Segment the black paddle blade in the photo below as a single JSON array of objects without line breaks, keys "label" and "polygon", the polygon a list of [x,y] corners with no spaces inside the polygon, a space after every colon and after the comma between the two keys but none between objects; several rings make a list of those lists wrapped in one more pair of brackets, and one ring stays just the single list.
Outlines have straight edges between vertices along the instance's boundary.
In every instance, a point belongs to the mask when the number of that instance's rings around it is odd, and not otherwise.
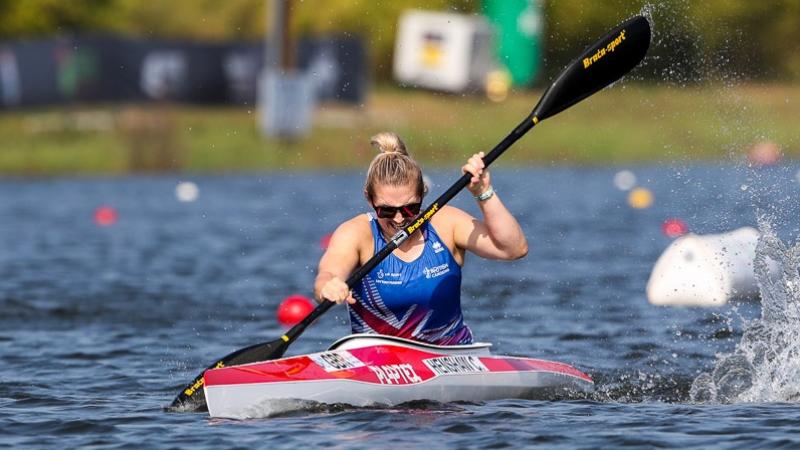
[{"label": "black paddle blade", "polygon": [[620,25],[589,47],[566,67],[552,83],[534,109],[532,114],[535,122],[543,120],[560,112],[618,80],[641,62],[648,50],[651,38],[651,29],[649,21],[643,16],[637,15]]},{"label": "black paddle blade", "polygon": [[196,377],[180,392],[166,410],[172,412],[198,412],[207,411],[206,401],[203,388],[204,384],[204,374],[206,370],[217,368],[244,364],[280,358],[288,348],[288,344],[283,338],[274,341],[257,344],[240,349],[226,356],[208,367]]}]

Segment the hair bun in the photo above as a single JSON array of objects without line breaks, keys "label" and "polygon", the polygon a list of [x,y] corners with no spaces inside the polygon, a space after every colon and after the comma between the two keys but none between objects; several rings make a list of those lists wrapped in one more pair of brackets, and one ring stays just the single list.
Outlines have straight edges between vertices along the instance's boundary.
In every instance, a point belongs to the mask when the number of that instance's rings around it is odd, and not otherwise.
[{"label": "hair bun", "polygon": [[382,132],[372,137],[370,143],[374,147],[381,153],[389,154],[393,153],[397,153],[408,156],[408,153],[405,145],[398,135],[392,132]]},{"label": "hair bun", "polygon": [[405,145],[398,135],[392,132],[382,132],[372,137],[370,142],[380,153],[375,156],[368,167],[364,190],[371,203],[375,197],[376,186],[380,185],[397,186],[413,186],[420,200],[424,197],[426,190],[421,168],[409,155]]}]

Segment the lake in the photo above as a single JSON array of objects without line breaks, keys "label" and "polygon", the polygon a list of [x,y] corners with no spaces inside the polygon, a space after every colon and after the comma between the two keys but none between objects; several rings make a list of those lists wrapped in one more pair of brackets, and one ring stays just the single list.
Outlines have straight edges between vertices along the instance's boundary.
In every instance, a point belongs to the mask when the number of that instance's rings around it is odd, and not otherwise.
[{"label": "lake", "polygon": [[[321,407],[243,421],[209,419],[206,413],[168,413],[162,409],[204,366],[240,347],[278,338],[283,330],[274,317],[278,304],[292,293],[311,296],[321,239],[346,219],[368,208],[361,194],[363,176],[360,171],[144,176],[111,178],[0,179],[0,448],[298,448],[399,448],[424,445],[429,448],[598,448],[621,447],[768,448],[800,446],[800,410],[794,397],[750,396],[746,400],[702,401],[689,394],[695,379],[737,348],[745,331],[762,313],[758,298],[710,309],[657,307],[648,304],[644,289],[654,262],[672,240],[661,232],[664,219],[681,218],[694,233],[719,233],[767,221],[790,248],[798,235],[796,164],[751,169],[742,163],[627,167],[655,197],[650,208],[634,209],[612,179],[621,168],[525,167],[499,166],[492,171],[496,191],[520,220],[531,246],[530,255],[516,262],[494,262],[468,256],[463,283],[463,310],[477,340],[493,342],[495,353],[539,357],[569,363],[593,376],[597,384],[594,394],[568,401],[503,400],[484,403],[416,404],[394,408]],[[336,306],[291,346],[289,355],[321,351],[349,330],[345,308]],[[431,201],[459,177],[457,170],[431,170]],[[185,179],[199,186],[199,197],[190,203],[177,200],[174,188]],[[102,204],[113,207],[110,226],[96,225],[93,215]],[[475,202],[463,192],[451,203],[477,215]],[[800,366],[800,356],[780,363],[788,373]],[[771,380],[757,379],[765,389]]]}]

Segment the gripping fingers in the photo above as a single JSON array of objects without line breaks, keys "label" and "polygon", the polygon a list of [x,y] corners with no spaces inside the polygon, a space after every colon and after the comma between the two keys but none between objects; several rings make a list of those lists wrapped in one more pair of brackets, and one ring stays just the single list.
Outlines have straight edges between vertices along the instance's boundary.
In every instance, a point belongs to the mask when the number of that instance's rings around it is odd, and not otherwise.
[{"label": "gripping fingers", "polygon": [[483,170],[484,166],[482,159],[482,153],[478,153],[470,157],[467,162],[462,168],[462,172],[467,173],[467,172],[473,175],[473,181],[480,176]]},{"label": "gripping fingers", "polygon": [[471,156],[462,168],[462,173],[470,173],[472,176],[470,180],[470,190],[482,182],[488,173],[485,169],[485,165],[483,159],[484,154],[482,151]]},{"label": "gripping fingers", "polygon": [[346,283],[337,278],[335,278],[326,283],[321,292],[321,296],[325,299],[339,304],[346,302],[353,304],[355,301],[349,288]]}]

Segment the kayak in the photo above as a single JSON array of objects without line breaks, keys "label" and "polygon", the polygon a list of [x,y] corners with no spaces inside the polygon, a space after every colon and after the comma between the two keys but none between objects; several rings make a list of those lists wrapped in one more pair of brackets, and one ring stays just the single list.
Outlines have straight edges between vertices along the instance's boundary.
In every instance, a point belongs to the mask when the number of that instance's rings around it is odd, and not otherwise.
[{"label": "kayak", "polygon": [[417,400],[426,400],[444,403],[458,401],[484,401],[509,398],[550,399],[593,391],[594,384],[589,376],[567,364],[530,358],[491,355],[489,343],[453,346],[437,346],[395,337],[369,334],[354,334],[338,340],[324,352],[208,370],[204,375],[205,396],[210,416],[224,418],[242,418],[261,417],[275,413],[292,401],[361,406],[393,406]]},{"label": "kayak", "polygon": [[458,401],[483,401],[514,398],[537,399],[552,399],[592,391],[595,385],[588,375],[567,364],[531,358],[491,355],[489,343],[451,346],[437,346],[395,337],[370,334],[355,334],[338,339],[327,351],[249,364],[211,369],[204,373],[205,396],[210,416],[224,418],[253,418],[273,414],[289,401],[360,406],[393,406],[417,400],[426,400],[444,403]]}]

